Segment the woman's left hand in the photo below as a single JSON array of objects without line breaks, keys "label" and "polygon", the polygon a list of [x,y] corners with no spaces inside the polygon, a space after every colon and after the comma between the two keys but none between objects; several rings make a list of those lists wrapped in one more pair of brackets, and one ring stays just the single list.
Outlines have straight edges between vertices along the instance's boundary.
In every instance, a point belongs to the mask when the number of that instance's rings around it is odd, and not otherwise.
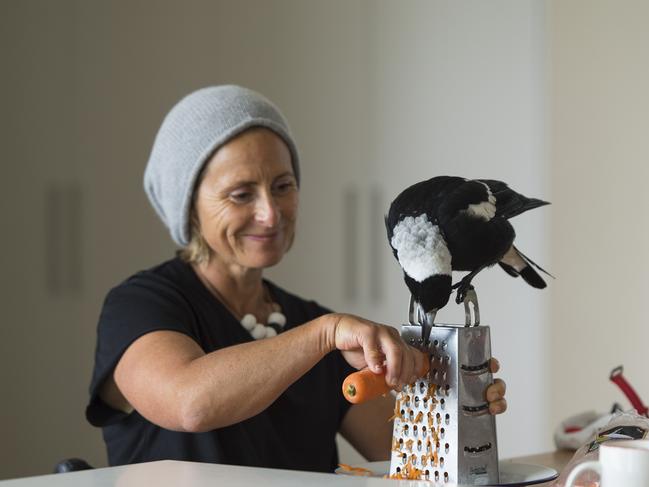
[{"label": "woman's left hand", "polygon": [[[485,393],[485,397],[489,405],[489,412],[493,415],[501,414],[505,412],[507,408],[507,403],[505,398],[506,386],[505,382],[502,379],[496,378],[492,384],[488,386]],[[500,365],[497,359],[491,357],[490,364],[490,371],[493,373],[499,372]]]}]

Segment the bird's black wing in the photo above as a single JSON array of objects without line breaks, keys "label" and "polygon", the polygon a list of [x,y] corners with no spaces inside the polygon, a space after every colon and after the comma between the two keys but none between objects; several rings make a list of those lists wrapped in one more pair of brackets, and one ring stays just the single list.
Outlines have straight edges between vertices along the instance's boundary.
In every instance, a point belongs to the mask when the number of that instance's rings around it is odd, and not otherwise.
[{"label": "bird's black wing", "polygon": [[512,218],[522,213],[542,206],[548,205],[551,203],[535,198],[528,198],[521,194],[509,188],[507,184],[501,181],[493,180],[478,180],[488,185],[492,193],[496,198],[496,215],[508,219]]},{"label": "bird's black wing", "polygon": [[506,251],[510,248],[515,237],[515,232],[511,224],[505,218],[494,218],[488,221],[463,214],[459,214],[447,223],[444,229],[448,248],[452,256],[452,269],[456,271],[472,271],[480,267],[493,265],[501,260]]},{"label": "bird's black wing", "polygon": [[393,230],[399,221],[408,216],[416,217],[425,213],[431,222],[437,222],[437,211],[444,198],[458,186],[466,182],[463,178],[447,176],[438,176],[427,180],[419,182],[407,188],[398,195],[391,204],[388,213],[385,218],[386,227],[388,239],[391,242],[393,234]]},{"label": "bird's black wing", "polygon": [[[438,218],[441,225],[444,226],[450,221],[457,217],[462,213],[470,213],[469,209],[471,205],[492,205],[489,201],[489,191],[484,183],[473,180],[464,180],[446,194],[438,209]],[[474,215],[474,218],[485,218]]]}]

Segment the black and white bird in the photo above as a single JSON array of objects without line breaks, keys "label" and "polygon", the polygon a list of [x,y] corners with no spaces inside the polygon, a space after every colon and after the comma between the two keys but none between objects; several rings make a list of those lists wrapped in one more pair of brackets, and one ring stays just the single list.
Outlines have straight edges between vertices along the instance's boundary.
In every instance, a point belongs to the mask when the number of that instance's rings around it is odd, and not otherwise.
[{"label": "black and white bird", "polygon": [[[514,247],[515,232],[508,219],[535,208],[549,204],[545,201],[526,197],[509,188],[504,182],[493,180],[469,180],[461,177],[439,176],[413,185],[402,192],[392,203],[385,219],[387,234],[394,255],[404,272],[404,279],[414,299],[426,313],[435,312],[447,304],[453,289],[457,288],[456,302],[461,303],[471,286],[471,280],[482,270],[497,263],[512,277],[520,276],[530,285],[536,288],[544,288],[547,284],[534,268],[550,275]],[[452,271],[469,271],[467,275],[456,284],[452,284]]]}]

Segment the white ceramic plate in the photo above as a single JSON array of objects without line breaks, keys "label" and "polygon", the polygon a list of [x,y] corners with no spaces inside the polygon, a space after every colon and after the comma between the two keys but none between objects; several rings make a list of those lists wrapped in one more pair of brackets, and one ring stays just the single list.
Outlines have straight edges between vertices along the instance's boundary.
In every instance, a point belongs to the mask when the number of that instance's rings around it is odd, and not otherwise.
[{"label": "white ceramic plate", "polygon": [[[558,477],[558,472],[551,468],[532,464],[516,463],[509,461],[499,461],[500,483],[493,485],[502,486],[526,486],[550,481]],[[390,466],[390,461],[382,461],[380,462],[371,462],[358,464],[352,466],[363,468],[369,470],[372,477],[383,477],[389,472]],[[345,475],[352,475],[354,473],[338,468],[335,473]]]}]

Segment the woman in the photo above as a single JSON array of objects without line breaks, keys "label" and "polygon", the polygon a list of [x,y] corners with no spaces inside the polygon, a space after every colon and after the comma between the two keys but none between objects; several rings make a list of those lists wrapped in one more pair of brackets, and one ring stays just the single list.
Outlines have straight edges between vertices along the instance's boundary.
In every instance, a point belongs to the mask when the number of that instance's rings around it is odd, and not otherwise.
[{"label": "woman", "polygon": [[[332,472],[338,461],[334,437],[338,430],[369,460],[389,459],[393,400],[389,397],[352,407],[342,398],[340,386],[345,375],[368,365],[375,373],[385,372],[388,382],[396,389],[414,380],[423,360],[417,351],[404,343],[395,329],[349,315],[332,313],[314,302],[304,300],[263,279],[263,269],[278,264],[293,242],[298,207],[299,157],[284,118],[270,102],[253,91],[233,85],[201,89],[181,100],[167,115],[156,138],[145,174],[145,189],[152,204],[182,250],[176,258],[136,274],[109,292],[99,320],[96,358],[87,417],[92,424],[102,427],[111,465],[166,459],[174,459]],[[504,383],[498,379],[487,391],[493,414],[505,411]]]}]

